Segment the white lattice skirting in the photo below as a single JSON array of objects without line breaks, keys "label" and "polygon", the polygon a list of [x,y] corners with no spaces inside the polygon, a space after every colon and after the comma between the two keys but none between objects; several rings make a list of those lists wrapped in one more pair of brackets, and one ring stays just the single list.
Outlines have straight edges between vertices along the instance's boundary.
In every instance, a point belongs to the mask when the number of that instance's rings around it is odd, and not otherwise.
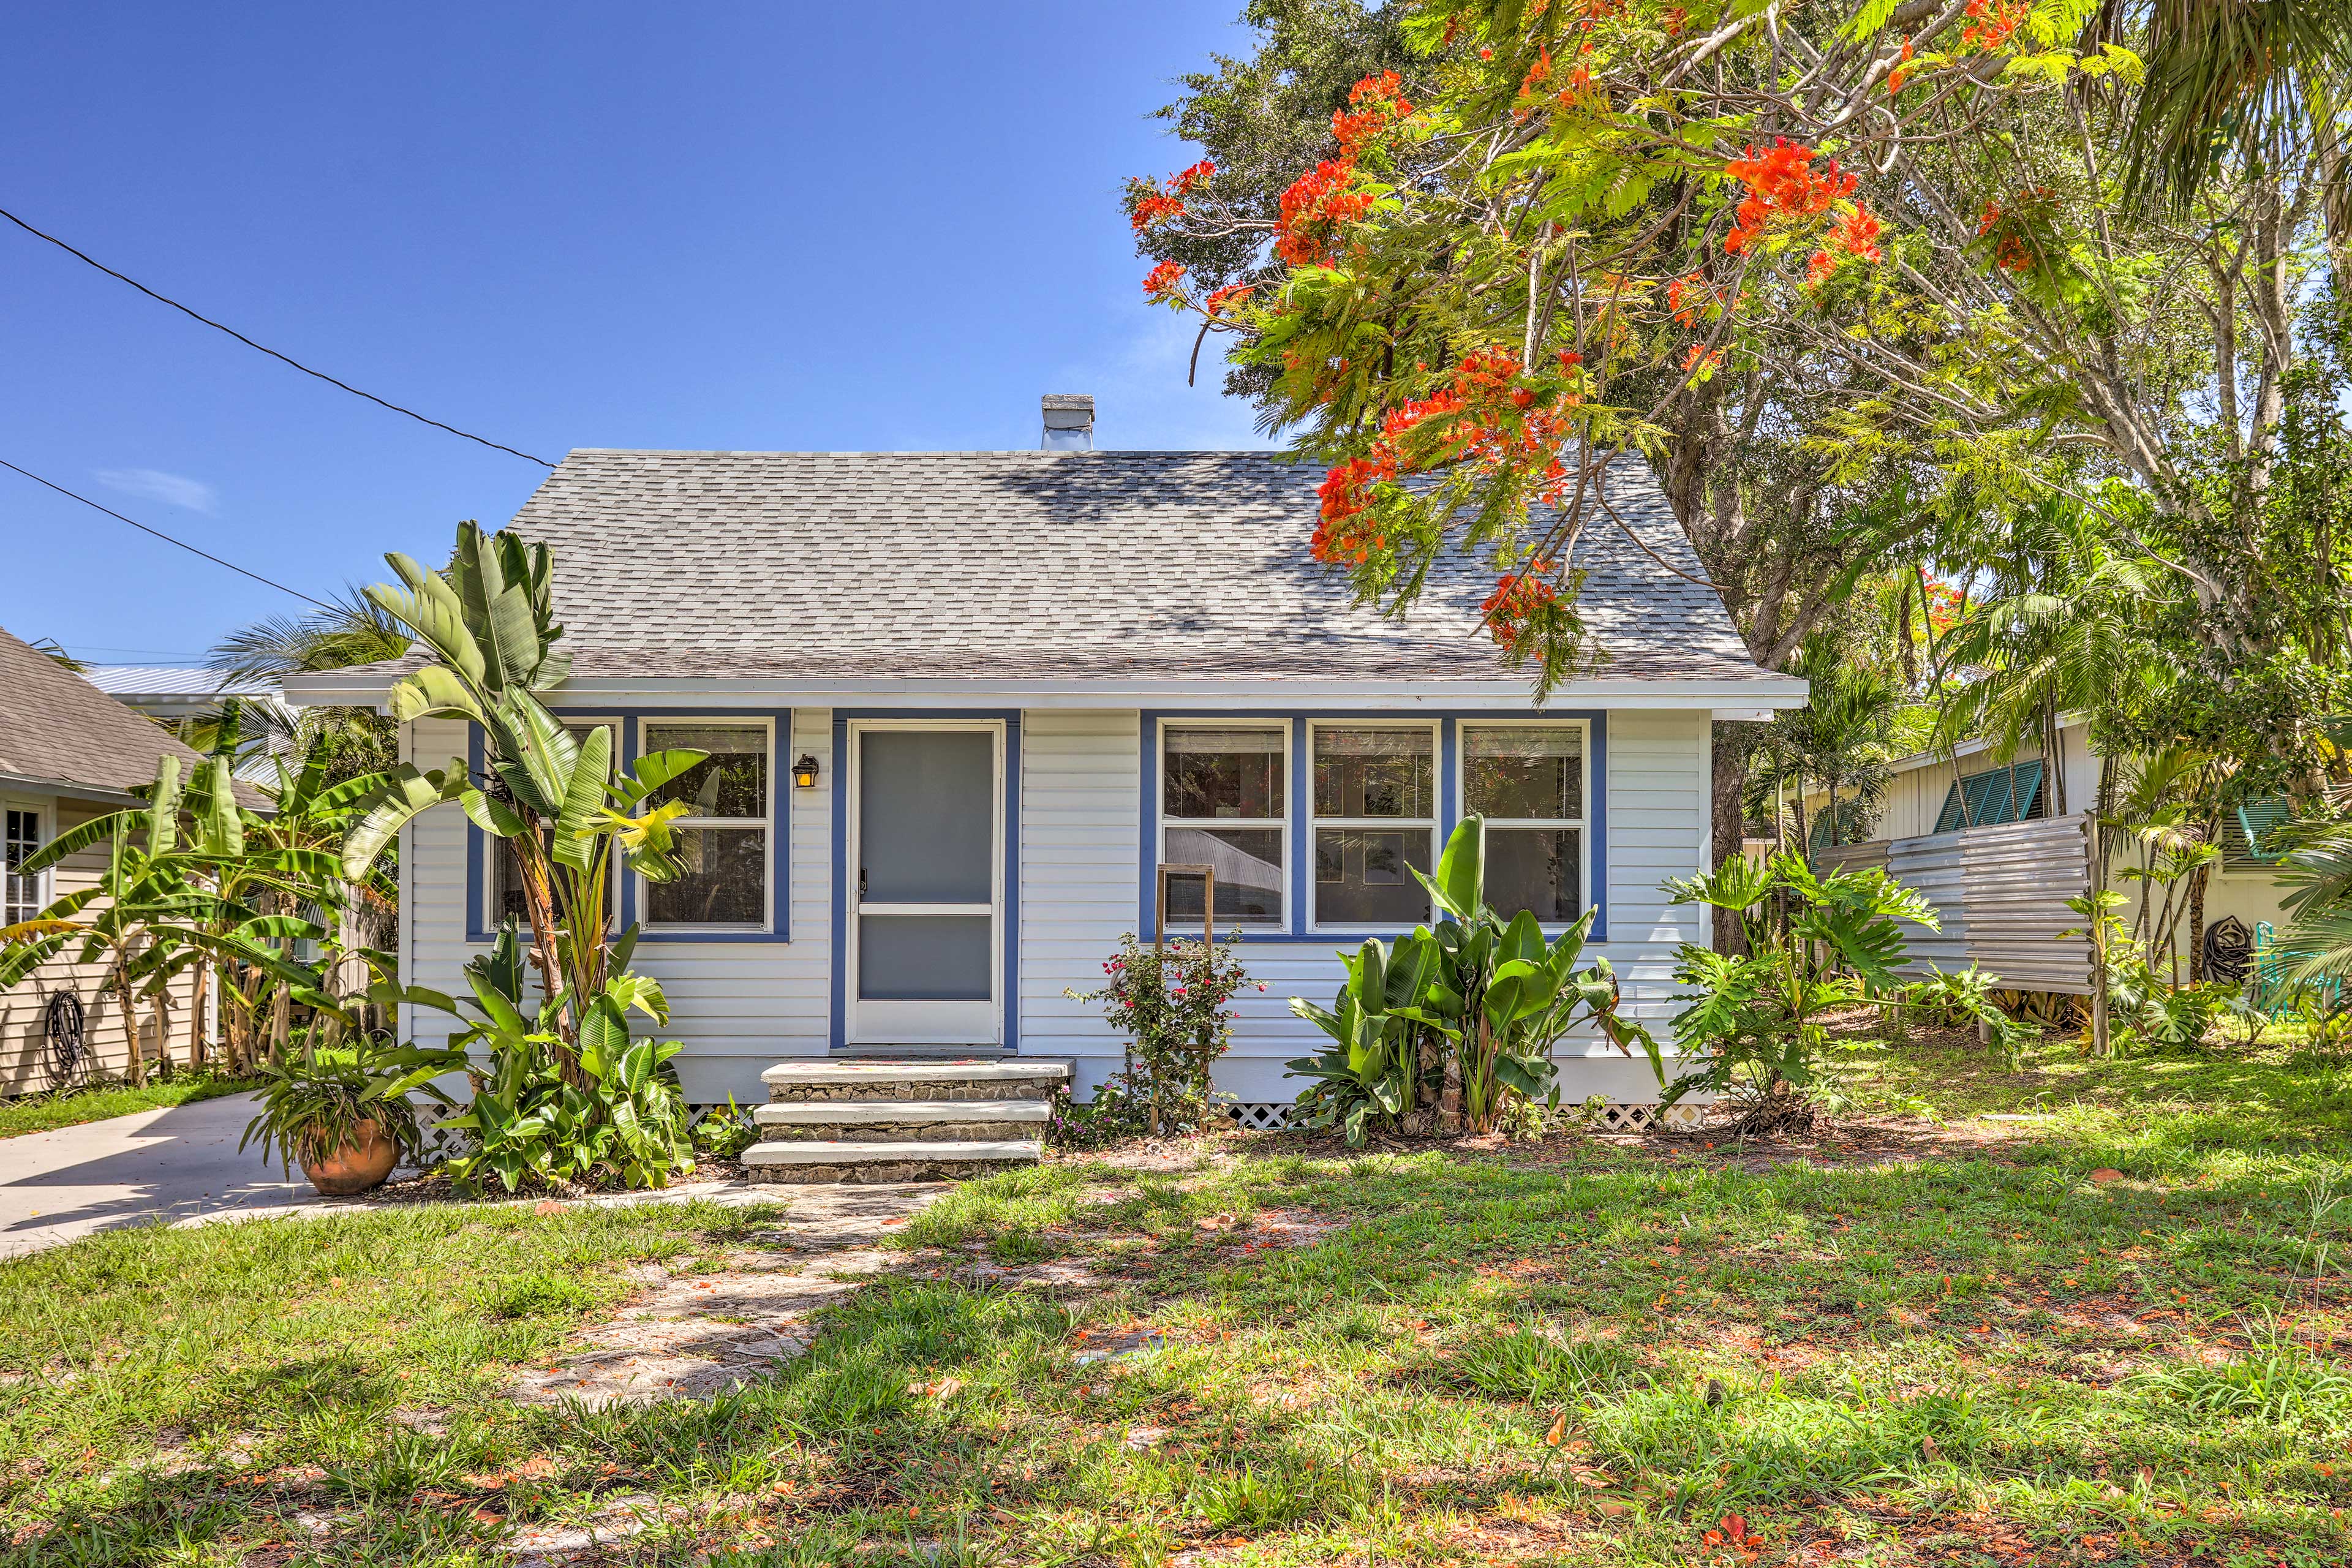
[{"label": "white lattice skirting", "polygon": [[[1294,1107],[1290,1102],[1236,1102],[1219,1107],[1221,1111],[1246,1131],[1274,1131],[1287,1127]],[[1661,1108],[1655,1103],[1612,1103],[1598,1112],[1601,1131],[1633,1133],[1646,1131],[1661,1123]],[[1704,1107],[1686,1103],[1676,1105],[1663,1114],[1664,1125],[1680,1128],[1698,1127],[1704,1121]]]}]

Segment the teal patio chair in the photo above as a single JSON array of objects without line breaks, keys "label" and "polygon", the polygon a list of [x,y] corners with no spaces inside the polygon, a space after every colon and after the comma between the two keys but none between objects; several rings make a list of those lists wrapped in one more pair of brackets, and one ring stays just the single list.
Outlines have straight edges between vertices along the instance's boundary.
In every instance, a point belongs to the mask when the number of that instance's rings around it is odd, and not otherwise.
[{"label": "teal patio chair", "polygon": [[2333,1012],[2345,1005],[2344,981],[2339,977],[2297,980],[2290,978],[2291,972],[2310,954],[2281,946],[2273,924],[2262,921],[2255,925],[2252,957],[2248,987],[2248,1002],[2251,1009],[2271,1018],[2279,1018],[2292,1010],[2299,996],[2310,995],[2326,1011]]}]

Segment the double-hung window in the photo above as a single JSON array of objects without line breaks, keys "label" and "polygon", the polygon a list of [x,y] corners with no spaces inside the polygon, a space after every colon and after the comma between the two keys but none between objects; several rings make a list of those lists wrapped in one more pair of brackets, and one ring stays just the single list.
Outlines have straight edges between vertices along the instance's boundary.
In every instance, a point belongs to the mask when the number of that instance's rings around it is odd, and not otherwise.
[{"label": "double-hung window", "polygon": [[647,721],[642,726],[641,753],[681,749],[703,751],[709,756],[655,792],[651,802],[684,801],[688,810],[671,823],[684,874],[672,881],[643,884],[645,924],[648,930],[767,930],[772,922],[772,727],[764,721]]},{"label": "double-hung window", "polygon": [[44,873],[24,874],[17,868],[41,847],[41,815],[38,810],[10,807],[5,811],[5,874],[0,876],[0,925],[12,925],[35,918],[44,907]]},{"label": "double-hung window", "polygon": [[1427,920],[1431,912],[1426,892],[1411,872],[1431,870],[1436,832],[1435,729],[1428,724],[1402,726],[1318,723],[1310,726],[1312,765],[1313,923],[1318,926],[1352,925],[1410,926]]},{"label": "double-hung window", "polygon": [[1466,813],[1485,817],[1485,889],[1487,904],[1507,920],[1526,910],[1546,923],[1573,922],[1588,906],[1586,861],[1588,792],[1586,732],[1583,724],[1520,723],[1483,725],[1465,722],[1462,731],[1464,805]]},{"label": "double-hung window", "polygon": [[[511,917],[527,929],[530,919],[523,892],[519,859],[512,840],[492,837],[489,840],[490,870],[486,928],[493,931]],[[593,730],[601,726],[611,731],[613,767],[618,770],[621,752],[618,726],[604,721],[567,721],[563,726],[577,741],[583,742]],[[617,876],[610,883],[608,917],[618,916]]]},{"label": "double-hung window", "polygon": [[[1214,871],[1216,926],[1281,928],[1286,919],[1286,752],[1287,725],[1170,726],[1162,731],[1161,863],[1209,865]],[[1169,925],[1202,920],[1201,885],[1181,878],[1169,887]]]}]

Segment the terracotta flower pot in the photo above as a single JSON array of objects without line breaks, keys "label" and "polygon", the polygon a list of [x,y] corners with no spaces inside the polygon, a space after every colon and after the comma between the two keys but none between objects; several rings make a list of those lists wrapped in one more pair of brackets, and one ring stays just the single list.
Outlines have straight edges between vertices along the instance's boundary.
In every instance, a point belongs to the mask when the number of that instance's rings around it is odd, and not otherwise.
[{"label": "terracotta flower pot", "polygon": [[383,1184],[399,1161],[399,1143],[373,1120],[359,1122],[352,1130],[351,1138],[340,1148],[319,1159],[305,1158],[301,1163],[305,1174],[318,1192],[326,1195],[351,1195],[369,1191]]}]

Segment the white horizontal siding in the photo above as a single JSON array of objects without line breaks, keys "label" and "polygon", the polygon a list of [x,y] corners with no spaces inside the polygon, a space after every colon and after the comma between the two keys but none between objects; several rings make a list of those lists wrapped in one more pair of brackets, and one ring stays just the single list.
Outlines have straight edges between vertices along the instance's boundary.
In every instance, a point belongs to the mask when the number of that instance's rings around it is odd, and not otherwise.
[{"label": "white horizontal siding", "polygon": [[[1078,1057],[1086,1082],[1116,1065],[1120,1043],[1090,1008],[1063,999],[1062,989],[1092,989],[1120,933],[1136,929],[1139,900],[1140,728],[1138,715],[1034,713],[1024,720],[1023,1052]],[[1611,713],[1607,730],[1609,940],[1588,952],[1609,959],[1622,978],[1628,1011],[1661,1032],[1674,1010],[1671,972],[1679,944],[1706,940],[1706,924],[1690,907],[1669,908],[1661,882],[1695,873],[1706,860],[1710,724],[1706,713],[1642,710]],[[1288,1010],[1293,995],[1328,1005],[1344,974],[1338,950],[1361,942],[1336,934],[1321,940],[1244,942],[1241,955],[1252,984],[1237,999],[1234,1043],[1216,1072],[1220,1087],[1247,1101],[1289,1100],[1299,1086],[1284,1074],[1286,1061],[1313,1052],[1323,1036]],[[1656,1086],[1647,1068],[1598,1040],[1563,1047],[1563,1055],[1591,1051],[1564,1070],[1563,1095],[1573,1100],[1598,1092],[1630,1102],[1655,1098]]]},{"label": "white horizontal siding", "polygon": [[[689,1099],[698,1102],[732,1096],[746,1103],[763,1098],[758,1074],[781,1058],[826,1053],[830,1037],[832,731],[830,709],[795,710],[789,742],[773,761],[774,786],[790,815],[789,942],[645,942],[637,949],[633,966],[660,981],[672,1008],[669,1026],[660,1033],[685,1043],[677,1066]],[[467,944],[466,820],[453,805],[427,812],[410,828],[403,862],[405,952],[415,982],[446,990],[462,990],[462,964],[478,948]],[[454,721],[428,721],[411,726],[414,754],[427,767],[466,753],[465,726]],[[790,784],[790,763],[804,752],[816,755],[824,784],[800,791]],[[443,1026],[429,1013],[409,1026],[435,1037]]]},{"label": "white horizontal siding", "polygon": [[1139,712],[1040,710],[1024,713],[1022,725],[1020,850],[1019,1045],[1021,1054],[1076,1058],[1082,1085],[1089,1089],[1118,1066],[1123,1046],[1096,1006],[1068,999],[1065,990],[1091,991],[1104,979],[1102,964],[1125,933],[1136,928],[1139,894]]},{"label": "white horizontal siding", "polygon": [[[1095,1008],[1063,994],[1094,988],[1122,932],[1136,929],[1139,900],[1141,744],[1138,712],[1043,710],[1024,714],[1021,743],[1017,1005],[1022,1053],[1076,1058],[1087,1085],[1116,1068],[1122,1046]],[[688,1045],[678,1063],[692,1099],[758,1096],[758,1071],[780,1057],[824,1053],[830,1038],[832,790],[793,793],[790,943],[646,943],[636,963],[663,982],[674,1009],[671,1034]],[[1696,870],[1706,859],[1709,723],[1705,712],[1621,710],[1607,718],[1607,942],[1595,948],[1619,969],[1631,1011],[1660,1029],[1672,1011],[1670,970],[1678,943],[1704,939],[1704,924],[1691,908],[1670,909],[1659,883]],[[1245,943],[1242,957],[1253,983],[1239,998],[1234,1046],[1217,1072],[1221,1086],[1245,1100],[1289,1100],[1298,1086],[1284,1078],[1284,1062],[1312,1051],[1320,1036],[1287,1010],[1294,994],[1328,1005],[1344,973],[1336,950],[1353,943],[1337,934],[1324,941]],[[440,807],[412,826],[404,858],[404,952],[415,981],[455,989],[467,947],[465,821],[454,807]],[[1638,1100],[1655,1094],[1646,1068],[1595,1043],[1565,1076],[1563,1094]],[[779,787],[791,757],[814,752],[829,784],[835,769],[829,710],[797,711],[791,747],[778,761]],[[412,727],[412,753],[429,766],[465,751],[462,726],[430,721]]]}]

